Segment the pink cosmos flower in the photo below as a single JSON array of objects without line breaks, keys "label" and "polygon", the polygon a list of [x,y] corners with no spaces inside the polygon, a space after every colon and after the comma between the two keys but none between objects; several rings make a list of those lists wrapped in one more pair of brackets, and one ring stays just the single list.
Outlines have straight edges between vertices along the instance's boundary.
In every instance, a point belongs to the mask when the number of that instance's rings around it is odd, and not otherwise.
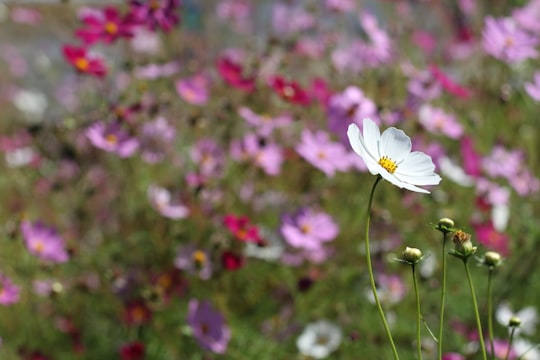
[{"label": "pink cosmos flower", "polygon": [[198,249],[192,245],[187,245],[180,248],[174,261],[175,267],[179,269],[198,276],[201,280],[208,280],[212,274],[212,263],[210,258],[210,254],[206,251]]},{"label": "pink cosmos flower", "polygon": [[85,133],[87,138],[91,141],[94,146],[108,152],[112,152],[117,154],[121,157],[128,157],[134,154],[134,152],[139,148],[139,143],[137,139],[129,136],[127,132],[121,128],[120,124],[114,122],[110,124],[106,124],[102,122],[96,122],[88,128]]},{"label": "pink cosmos flower", "polygon": [[194,337],[201,347],[215,353],[222,354],[226,352],[228,343],[231,336],[230,330],[226,324],[221,313],[216,310],[208,301],[190,300],[188,308],[187,323],[191,327]]},{"label": "pink cosmos flower", "polygon": [[465,136],[461,139],[460,144],[461,155],[463,162],[463,167],[466,174],[473,177],[479,177],[482,172],[482,159],[475,149],[472,138],[467,136]]},{"label": "pink cosmos flower", "polygon": [[540,0],[529,0],[523,7],[515,8],[512,13],[512,17],[520,27],[536,35],[540,35]]},{"label": "pink cosmos flower", "polygon": [[442,359],[443,360],[466,360],[464,356],[454,352],[450,353],[447,353],[443,354]]},{"label": "pink cosmos flower", "polygon": [[87,49],[84,47],[79,47],[68,45],[64,45],[62,49],[63,55],[67,62],[71,64],[79,73],[93,75],[99,77],[103,77],[107,74],[107,69],[102,59],[89,55]]},{"label": "pink cosmos flower", "polygon": [[175,128],[169,125],[166,119],[162,117],[158,117],[153,121],[144,123],[142,127],[140,138],[140,146],[141,156],[144,161],[151,164],[163,161],[167,153],[169,152],[171,145],[175,138]]},{"label": "pink cosmos flower", "polygon": [[384,30],[380,28],[377,20],[375,16],[368,12],[361,12],[359,16],[359,21],[368,38],[368,42],[364,43],[360,48],[361,61],[369,67],[376,67],[382,64],[388,63],[392,58],[392,43],[389,35]]},{"label": "pink cosmos flower", "polygon": [[419,111],[419,122],[430,132],[443,134],[453,139],[457,139],[461,137],[463,133],[463,127],[456,119],[454,115],[444,112],[444,110],[426,104],[421,107]]},{"label": "pink cosmos flower", "polygon": [[271,18],[272,22],[272,27],[275,34],[283,36],[290,35],[298,32],[305,31],[314,27],[316,23],[315,17],[300,6],[292,5],[288,5],[282,2],[277,2],[273,5]]},{"label": "pink cosmos flower", "polygon": [[342,142],[347,143],[347,128],[350,123],[362,124],[362,120],[367,117],[373,119],[378,123],[377,108],[375,103],[364,94],[362,90],[354,86],[348,86],[343,92],[335,94],[330,97],[328,104],[328,124],[329,130],[336,134]]},{"label": "pink cosmos flower", "polygon": [[444,90],[451,94],[460,98],[464,98],[464,99],[468,98],[472,95],[471,91],[461,86],[455,82],[435,65],[430,65],[429,69],[433,76],[438,82]]},{"label": "pink cosmos flower", "polygon": [[325,7],[330,10],[338,12],[343,12],[343,13],[351,11],[355,9],[356,5],[355,1],[353,0],[325,0]]},{"label": "pink cosmos flower", "polygon": [[225,161],[223,150],[212,138],[204,138],[197,141],[190,151],[190,156],[192,160],[198,167],[200,174],[204,177],[218,177],[222,172],[224,167]]},{"label": "pink cosmos flower", "polygon": [[333,241],[339,233],[339,227],[329,214],[322,212],[307,208],[302,208],[294,214],[286,214],[282,217],[280,229],[282,235],[288,244],[294,247],[309,250],[318,250],[327,242]]},{"label": "pink cosmos flower", "polygon": [[538,72],[535,72],[533,81],[529,83],[525,83],[525,89],[528,95],[535,100],[535,101],[540,102],[540,71],[536,71]]},{"label": "pink cosmos flower", "polygon": [[343,144],[331,141],[328,134],[325,132],[320,130],[315,133],[306,129],[302,131],[301,141],[295,148],[296,152],[311,164],[323,172],[329,177],[331,177],[338,171],[346,171],[351,164],[350,161],[350,157],[348,152]]},{"label": "pink cosmos flower", "polygon": [[512,187],[520,196],[524,196],[538,192],[540,189],[540,180],[531,173],[531,171],[525,168],[521,168],[519,172],[515,176],[510,178],[509,182]]},{"label": "pink cosmos flower", "polygon": [[261,168],[267,175],[274,176],[279,175],[283,161],[283,152],[280,146],[276,143],[272,142],[264,137],[260,137],[253,133],[248,133],[241,140],[232,142],[230,152],[233,159],[239,161],[252,161],[257,166]]},{"label": "pink cosmos flower", "polygon": [[76,31],[76,36],[82,40],[88,45],[91,45],[99,41],[102,41],[108,44],[113,42],[122,37],[127,38],[132,37],[133,33],[131,24],[125,22],[117,8],[111,6],[107,6],[97,14],[93,13],[89,13],[82,16],[82,20],[85,24],[85,27]]},{"label": "pink cosmos flower", "polygon": [[498,252],[505,257],[509,256],[510,251],[509,246],[510,239],[508,235],[504,233],[500,232],[496,230],[491,222],[485,223],[478,223],[472,224],[476,234],[476,238],[480,244],[484,245],[488,249],[493,250]]},{"label": "pink cosmos flower", "polygon": [[223,222],[227,229],[229,229],[236,239],[243,242],[249,242],[259,244],[263,242],[263,240],[260,235],[257,227],[251,223],[247,216],[238,216],[231,214],[229,214],[224,217]]},{"label": "pink cosmos flower", "polygon": [[15,7],[10,11],[11,20],[16,23],[23,24],[32,25],[36,25],[40,23],[42,17],[40,12],[36,10],[28,8],[22,7]]},{"label": "pink cosmos flower", "polygon": [[186,78],[180,79],[175,82],[175,87],[177,92],[182,98],[182,99],[191,104],[201,106],[207,103],[209,96],[209,88],[210,82],[207,76],[201,73],[199,73]]},{"label": "pink cosmos flower", "polygon": [[0,274],[0,305],[10,305],[18,302],[20,297],[20,288],[12,283],[12,282],[8,277],[1,273]]},{"label": "pink cosmos flower", "polygon": [[147,194],[148,198],[152,206],[163,216],[167,218],[174,219],[181,219],[186,218],[189,214],[189,210],[180,200],[177,195],[174,198],[170,191],[164,188],[160,187],[156,185],[151,185],[148,187]]},{"label": "pink cosmos flower", "polygon": [[405,64],[401,67],[403,72],[409,79],[407,86],[407,90],[411,96],[421,101],[429,101],[438,98],[442,93],[442,87],[439,81],[435,78],[433,73],[428,70],[419,70],[410,64]]},{"label": "pink cosmos flower", "polygon": [[281,76],[274,76],[269,79],[269,84],[278,95],[284,100],[291,103],[304,106],[311,104],[311,99],[307,91],[302,88],[296,81],[288,80]]},{"label": "pink cosmos flower", "polygon": [[139,25],[145,25],[153,31],[159,28],[166,32],[170,31],[174,26],[178,24],[180,20],[177,12],[180,5],[180,0],[131,0],[129,12],[126,18],[127,18],[128,22]]},{"label": "pink cosmos flower", "polygon": [[63,239],[58,234],[54,228],[46,226],[40,222],[36,222],[32,223],[28,221],[23,221],[21,224],[21,230],[26,246],[30,253],[46,261],[61,263],[66,262],[69,258],[69,256],[65,249],[65,245]]},{"label": "pink cosmos flower", "polygon": [[240,64],[240,63],[228,56],[222,56],[217,60],[216,65],[217,71],[226,83],[231,86],[246,92],[254,92],[256,85],[255,80],[255,76],[251,75],[245,75],[244,70]]},{"label": "pink cosmos flower", "polygon": [[275,129],[282,128],[286,127],[291,124],[292,118],[290,115],[286,114],[274,117],[264,114],[259,115],[257,114],[247,107],[244,106],[239,109],[238,113],[248,124],[252,126],[256,129],[257,133],[264,137],[270,136]]},{"label": "pink cosmos flower", "polygon": [[138,67],[134,69],[134,75],[136,78],[143,79],[153,80],[165,77],[169,77],[175,74],[180,70],[180,64],[176,61],[172,61],[165,63],[161,64],[153,63],[143,66]]},{"label": "pink cosmos flower", "polygon": [[483,47],[486,52],[496,58],[507,63],[516,63],[531,58],[537,57],[538,53],[535,48],[538,43],[538,39],[528,33],[519,27],[515,20],[511,18],[494,18],[490,16],[485,18],[485,26],[482,34],[483,38]]},{"label": "pink cosmos flower", "polygon": [[252,18],[253,5],[247,0],[221,0],[217,6],[216,11],[218,18],[224,21],[228,21],[232,26],[235,30],[241,33],[247,33],[250,29],[250,22]]}]

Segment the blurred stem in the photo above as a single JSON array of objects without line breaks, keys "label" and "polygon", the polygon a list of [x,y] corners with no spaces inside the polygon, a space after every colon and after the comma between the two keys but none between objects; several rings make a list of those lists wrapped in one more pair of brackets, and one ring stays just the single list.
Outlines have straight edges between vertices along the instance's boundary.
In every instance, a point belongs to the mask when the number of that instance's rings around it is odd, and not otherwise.
[{"label": "blurred stem", "polygon": [[378,311],[386,333],[390,343],[393,353],[395,359],[399,360],[399,356],[393,340],[391,332],[385,317],[383,309],[377,293],[371,260],[371,257],[369,241],[369,229],[371,214],[371,209],[373,197],[376,187],[379,182],[382,178],[380,175],[378,175],[372,187],[369,199],[368,204],[366,215],[365,243],[366,259],[370,280],[370,283]]},{"label": "blurred stem", "polygon": [[493,268],[490,266],[488,270],[487,296],[488,318],[488,328],[490,343],[491,355],[491,359],[495,359],[494,344],[493,321],[492,316],[493,318],[492,297],[492,278]]},{"label": "blurred stem", "polygon": [[512,327],[509,339],[507,351],[506,355],[505,360],[508,360],[510,355],[512,344],[515,332],[516,327]]},{"label": "blurred stem", "polygon": [[442,347],[443,329],[445,306],[446,287],[447,269],[447,261],[446,244],[447,236],[446,238],[447,233],[443,231],[442,259],[442,282],[441,291],[440,310],[440,314],[439,319],[440,317],[438,340],[438,359],[441,360],[442,358]]},{"label": "blurred stem", "polygon": [[487,356],[486,351],[483,334],[480,318],[477,302],[474,286],[470,272],[467,260],[469,258],[464,258],[463,261],[471,293],[475,315],[477,325],[477,329],[479,338],[480,346],[482,352],[483,360],[487,360]]},{"label": "blurred stem", "polygon": [[421,314],[420,299],[419,295],[417,279],[415,269],[415,264],[411,265],[413,279],[413,283],[414,287],[416,303],[417,317],[416,326],[417,324],[417,347],[418,359],[420,360],[422,359],[421,344]]}]

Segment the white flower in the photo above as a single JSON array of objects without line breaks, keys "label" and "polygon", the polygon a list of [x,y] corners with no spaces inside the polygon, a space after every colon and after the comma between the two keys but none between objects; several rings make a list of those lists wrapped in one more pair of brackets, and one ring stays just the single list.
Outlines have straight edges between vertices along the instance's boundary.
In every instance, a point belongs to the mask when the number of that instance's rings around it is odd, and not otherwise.
[{"label": "white flower", "polygon": [[37,91],[21,90],[15,95],[13,99],[13,103],[15,107],[26,115],[29,121],[34,122],[39,122],[42,118],[45,111],[47,109],[48,103],[46,96],[42,93]]},{"label": "white flower", "polygon": [[371,120],[366,117],[363,121],[363,136],[360,135],[360,130],[356,124],[349,125],[347,134],[353,150],[364,160],[371,174],[380,176],[398,187],[417,192],[428,193],[430,192],[415,185],[437,185],[441,180],[440,176],[434,173],[435,167],[430,156],[419,151],[411,152],[411,139],[401,130],[391,127],[385,130],[381,136],[378,126]]},{"label": "white flower", "polygon": [[167,189],[154,185],[150,185],[147,191],[147,195],[153,207],[163,216],[172,219],[181,219],[186,218],[189,214],[189,209],[178,201],[174,201],[171,194]]},{"label": "white flower", "polygon": [[519,359],[526,360],[540,360],[540,350],[538,349],[538,345],[535,345],[525,340],[518,338],[514,340],[513,347],[515,351],[518,355]]},{"label": "white flower", "polygon": [[337,349],[341,343],[342,335],[341,329],[337,326],[325,320],[321,320],[307,325],[307,326],[297,340],[297,346],[299,350],[303,355],[317,359],[326,358],[329,354]]},{"label": "white flower", "polygon": [[504,326],[508,326],[509,321],[512,316],[515,316],[519,318],[521,322],[520,326],[516,328],[515,332],[516,334],[523,333],[529,335],[534,335],[536,325],[538,321],[538,316],[536,308],[532,306],[529,306],[524,308],[518,312],[514,312],[510,307],[508,303],[502,303],[497,309],[496,313],[496,317],[499,323]]}]

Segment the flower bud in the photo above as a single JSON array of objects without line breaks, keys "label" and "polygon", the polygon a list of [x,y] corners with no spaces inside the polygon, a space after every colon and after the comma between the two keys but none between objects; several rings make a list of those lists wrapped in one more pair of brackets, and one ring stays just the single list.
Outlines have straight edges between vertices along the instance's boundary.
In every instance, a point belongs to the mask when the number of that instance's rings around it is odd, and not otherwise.
[{"label": "flower bud", "polygon": [[436,229],[440,231],[445,235],[450,232],[454,231],[454,228],[455,224],[453,220],[449,218],[441,218],[436,226]]},{"label": "flower bud", "polygon": [[422,251],[416,248],[406,247],[406,248],[402,254],[404,259],[409,263],[414,264],[418,263],[422,258]]},{"label": "flower bud", "polygon": [[521,320],[520,318],[516,316],[512,316],[509,320],[508,325],[510,327],[519,327],[521,324]]},{"label": "flower bud", "polygon": [[497,252],[493,251],[489,251],[485,253],[484,258],[484,264],[490,267],[494,267],[498,266],[502,263],[502,259],[501,255]]},{"label": "flower bud", "polygon": [[472,244],[471,239],[471,235],[461,230],[454,231],[454,233],[452,238],[455,246],[454,250],[451,254],[465,260],[476,252],[477,248]]}]

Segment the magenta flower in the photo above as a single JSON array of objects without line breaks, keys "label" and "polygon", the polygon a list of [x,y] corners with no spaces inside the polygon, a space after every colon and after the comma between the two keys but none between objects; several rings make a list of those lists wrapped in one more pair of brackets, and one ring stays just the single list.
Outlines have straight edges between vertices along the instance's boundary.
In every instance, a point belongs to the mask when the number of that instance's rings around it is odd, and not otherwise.
[{"label": "magenta flower", "polygon": [[241,64],[237,61],[238,60],[226,55],[219,58],[216,63],[216,68],[219,74],[227,84],[238,89],[242,90],[246,92],[254,92],[256,85],[256,79],[254,75],[248,75],[244,74],[244,70]]},{"label": "magenta flower", "polygon": [[164,188],[154,185],[150,185],[147,191],[147,195],[152,206],[163,216],[167,218],[174,219],[181,219],[186,218],[189,214],[189,209],[182,203],[178,197],[173,198],[171,192]]},{"label": "magenta flower", "polygon": [[187,322],[193,331],[193,335],[201,347],[215,353],[222,354],[226,352],[231,335],[230,329],[227,326],[221,313],[214,309],[212,305],[208,301],[192,299],[189,303],[188,308]]},{"label": "magenta flower", "polygon": [[176,90],[179,95],[187,102],[193,105],[197,105],[201,106],[207,103],[209,96],[209,79],[203,74],[196,74],[190,77],[178,80],[175,83]]},{"label": "magenta flower", "polygon": [[1,273],[0,274],[0,305],[10,305],[18,302],[20,297],[20,288],[12,283],[12,282],[8,277]]},{"label": "magenta flower", "polygon": [[241,117],[250,125],[256,129],[257,133],[264,137],[270,136],[274,130],[278,128],[282,128],[286,127],[292,123],[292,118],[290,115],[286,114],[274,117],[272,117],[266,114],[262,114],[260,115],[255,113],[250,109],[246,107],[241,107],[238,112]]},{"label": "magenta flower", "polygon": [[328,134],[323,131],[318,131],[314,133],[309,130],[303,130],[301,137],[301,141],[295,148],[296,152],[312,165],[325,173],[328,177],[332,177],[337,171],[346,171],[351,165],[350,157],[348,152],[343,144],[331,141]]},{"label": "magenta flower", "polygon": [[92,55],[88,53],[88,50],[84,47],[80,47],[68,45],[64,45],[62,48],[62,52],[65,59],[70,64],[75,68],[78,73],[85,74],[93,75],[97,77],[104,77],[107,73],[107,67],[102,59]]},{"label": "magenta flower", "polygon": [[231,145],[231,155],[234,160],[241,161],[252,161],[257,166],[261,168],[268,175],[275,176],[280,173],[283,160],[283,153],[281,148],[278,144],[274,143],[267,139],[260,137],[252,133],[247,133],[242,140],[233,142]]},{"label": "magenta flower", "polygon": [[484,245],[487,249],[496,251],[505,257],[509,256],[510,250],[509,244],[510,240],[509,236],[507,234],[497,231],[491,222],[481,223],[473,224],[474,229],[476,234],[476,238],[480,244]]},{"label": "magenta flower", "polygon": [[423,125],[425,129],[432,133],[441,133],[453,139],[457,139],[463,135],[463,127],[456,119],[454,115],[444,112],[444,110],[426,104],[421,107],[419,111],[419,122]]},{"label": "magenta flower", "polygon": [[307,250],[317,250],[321,248],[324,243],[334,240],[339,232],[339,228],[330,215],[322,212],[304,208],[292,215],[286,213],[282,218],[280,229],[282,235],[288,244],[296,248],[301,248]]},{"label": "magenta flower", "polygon": [[82,16],[82,20],[85,24],[87,26],[76,31],[76,36],[82,40],[88,45],[91,45],[99,41],[102,41],[106,43],[111,43],[122,37],[128,38],[132,36],[132,26],[124,21],[117,8],[109,6],[97,13],[90,12]]},{"label": "magenta flower", "polygon": [[329,99],[328,108],[328,128],[339,137],[342,142],[346,142],[348,125],[351,123],[361,124],[364,117],[365,118],[377,119],[377,109],[376,105],[372,100],[365,96],[362,90],[354,86],[349,86],[342,92],[334,95]]},{"label": "magenta flower", "polygon": [[65,245],[63,239],[58,234],[54,228],[48,227],[38,221],[33,223],[24,220],[21,224],[21,230],[25,244],[29,252],[43,260],[53,262],[61,263],[66,262],[69,258],[69,256],[65,249]]},{"label": "magenta flower", "polygon": [[535,101],[540,102],[540,71],[536,71],[538,72],[535,72],[533,82],[529,83],[525,83],[525,89],[528,95],[535,100]]},{"label": "magenta flower", "polygon": [[212,274],[212,263],[208,252],[198,249],[192,245],[187,245],[180,248],[174,261],[175,267],[188,273],[197,275],[200,279],[205,280],[209,279]]},{"label": "magenta flower", "polygon": [[140,139],[140,144],[141,156],[144,161],[151,164],[163,161],[175,137],[175,128],[169,125],[166,119],[162,117],[159,117],[153,121],[145,123],[142,127]]},{"label": "magenta flower", "polygon": [[405,75],[409,77],[409,80],[407,84],[407,89],[410,95],[422,101],[429,101],[438,98],[442,93],[442,87],[439,81],[437,81],[432,72],[427,70],[420,71],[411,65],[405,65],[401,67]]},{"label": "magenta flower", "polygon": [[152,30],[159,28],[166,32],[170,31],[175,25],[179,23],[179,17],[177,13],[180,5],[180,0],[131,0],[129,13],[127,16],[128,21],[134,24],[145,25]]},{"label": "magenta flower", "polygon": [[510,18],[495,18],[488,16],[485,20],[485,26],[483,32],[483,47],[486,52],[496,58],[507,63],[516,63],[531,58],[535,58],[538,54],[535,47],[538,43],[538,39],[528,33],[520,28],[514,19]]},{"label": "magenta flower", "polygon": [[106,124],[102,122],[96,122],[87,129],[85,133],[87,138],[91,141],[94,146],[108,152],[112,152],[117,154],[121,157],[128,157],[134,154],[134,152],[139,148],[139,143],[137,139],[130,136],[126,131],[121,128],[120,124],[114,122],[110,124]]},{"label": "magenta flower", "polygon": [[470,90],[463,87],[458,84],[436,66],[434,65],[430,65],[430,70],[434,77],[441,85],[443,89],[452,95],[465,99],[470,97],[473,94]]},{"label": "magenta flower", "polygon": [[482,171],[482,159],[475,149],[472,138],[466,136],[461,139],[460,146],[461,155],[463,162],[463,167],[466,174],[473,177],[477,177],[481,175]]},{"label": "magenta flower", "polygon": [[464,356],[454,352],[450,352],[452,353],[446,353],[442,356],[442,360],[466,360]]}]

